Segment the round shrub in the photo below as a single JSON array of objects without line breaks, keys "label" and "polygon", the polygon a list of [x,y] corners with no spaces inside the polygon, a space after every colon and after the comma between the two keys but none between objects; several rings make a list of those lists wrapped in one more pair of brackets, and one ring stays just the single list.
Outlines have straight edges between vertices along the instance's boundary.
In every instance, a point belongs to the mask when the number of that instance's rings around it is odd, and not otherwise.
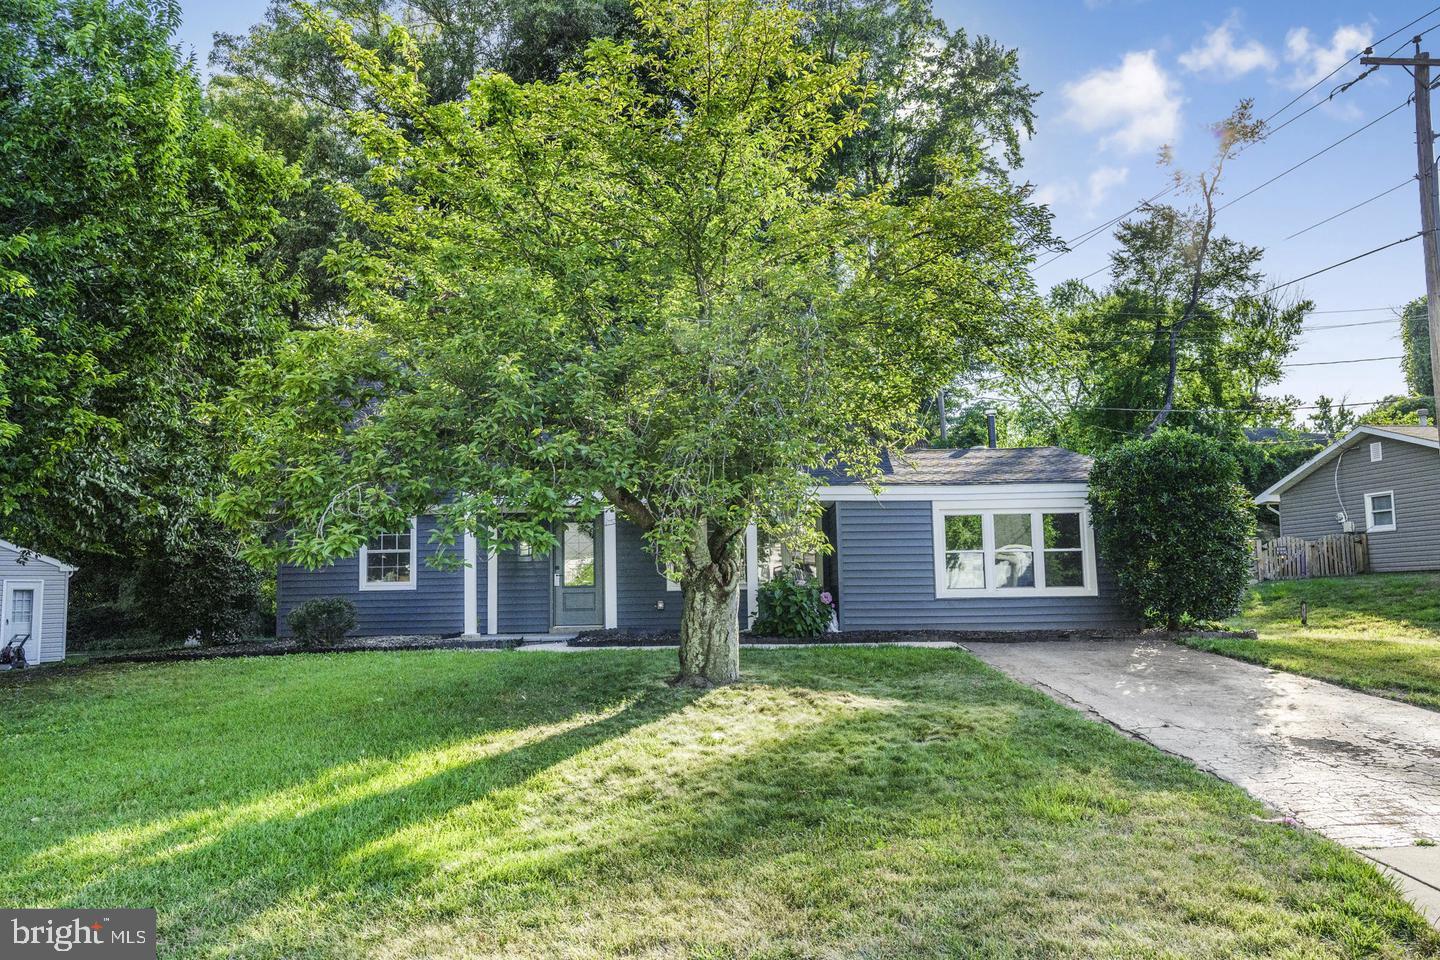
[{"label": "round shrub", "polygon": [[803,582],[788,573],[773,577],[758,589],[758,616],[751,630],[755,635],[809,639],[818,637],[828,630],[833,612],[830,595],[822,591],[818,583],[811,581]]},{"label": "round shrub", "polygon": [[1250,539],[1254,533],[1254,506],[1240,482],[1240,467],[1219,441],[1184,430],[1162,430],[1152,436],[1116,446],[1098,458],[1091,472],[1089,497],[1100,555],[1114,571],[1123,600],[1147,622],[1177,630],[1183,623],[1219,619],[1235,613],[1250,575]]},{"label": "round shrub", "polygon": [[342,640],[356,625],[356,614],[354,604],[343,598],[320,598],[307,601],[290,610],[287,620],[296,638],[307,645],[326,646],[335,644]]}]

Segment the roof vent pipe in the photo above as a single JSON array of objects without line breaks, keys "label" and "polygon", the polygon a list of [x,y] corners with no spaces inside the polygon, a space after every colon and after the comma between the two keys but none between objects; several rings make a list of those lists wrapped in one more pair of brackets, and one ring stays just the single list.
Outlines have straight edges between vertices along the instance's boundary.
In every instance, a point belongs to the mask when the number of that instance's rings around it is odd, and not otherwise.
[{"label": "roof vent pipe", "polygon": [[990,449],[994,449],[998,447],[996,421],[997,413],[994,409],[985,411],[988,434],[988,445]]},{"label": "roof vent pipe", "polygon": [[1422,427],[1429,426],[1429,410],[1425,408],[1422,408],[1417,411],[1418,419],[1418,424]]}]

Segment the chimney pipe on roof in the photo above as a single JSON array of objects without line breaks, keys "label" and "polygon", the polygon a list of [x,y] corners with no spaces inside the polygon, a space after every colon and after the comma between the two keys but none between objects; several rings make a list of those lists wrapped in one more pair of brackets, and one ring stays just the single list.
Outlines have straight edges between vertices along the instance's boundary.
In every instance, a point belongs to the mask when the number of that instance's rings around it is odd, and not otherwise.
[{"label": "chimney pipe on roof", "polygon": [[1425,408],[1422,408],[1417,411],[1419,426],[1424,427],[1429,425],[1429,410]]},{"label": "chimney pipe on roof", "polygon": [[988,445],[990,449],[994,449],[998,447],[996,421],[997,413],[994,409],[985,411],[988,433]]}]

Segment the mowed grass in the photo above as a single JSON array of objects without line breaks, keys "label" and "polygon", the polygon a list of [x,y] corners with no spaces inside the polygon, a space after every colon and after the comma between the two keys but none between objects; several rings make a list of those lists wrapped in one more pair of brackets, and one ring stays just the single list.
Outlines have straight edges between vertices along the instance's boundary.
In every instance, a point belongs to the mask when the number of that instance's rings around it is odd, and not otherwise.
[{"label": "mowed grass", "polygon": [[[1440,710],[1440,574],[1373,574],[1355,577],[1271,582],[1258,585],[1249,590],[1240,615],[1229,625],[1258,632],[1257,640],[1230,638],[1200,638],[1187,641],[1191,646]],[[1308,602],[1308,626],[1300,626],[1301,601]]]},{"label": "mowed grass", "polygon": [[1316,836],[1260,820],[1261,808],[1240,791],[1018,686],[961,652],[901,648],[744,651],[745,683],[704,693],[669,688],[674,653],[635,650],[568,654],[431,652],[306,656],[43,671],[0,682],[4,759],[0,772],[0,906],[157,906],[164,957],[634,958],[823,957],[1440,957],[1440,938],[1367,863]]}]

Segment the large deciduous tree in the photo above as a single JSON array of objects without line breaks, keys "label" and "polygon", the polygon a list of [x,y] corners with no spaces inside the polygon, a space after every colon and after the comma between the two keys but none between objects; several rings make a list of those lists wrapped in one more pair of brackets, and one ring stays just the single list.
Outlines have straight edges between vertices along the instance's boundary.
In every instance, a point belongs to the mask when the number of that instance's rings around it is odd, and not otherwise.
[{"label": "large deciduous tree", "polygon": [[1435,392],[1432,370],[1429,323],[1426,297],[1420,296],[1406,304],[1401,317],[1401,336],[1404,354],[1402,366],[1407,386],[1412,395],[1422,397],[1432,396]]},{"label": "large deciduous tree", "polygon": [[290,170],[205,114],[198,78],[169,42],[179,21],[179,4],[136,0],[17,0],[0,7],[0,376],[0,535],[78,560],[91,555],[177,557],[198,540],[210,552],[217,529],[202,506],[224,461],[215,425],[201,414],[228,387],[240,363],[279,339],[272,309],[274,286],[254,260],[277,217],[274,205],[294,184]]},{"label": "large deciduous tree", "polygon": [[903,199],[884,186],[815,188],[827,161],[862,122],[865,101],[856,81],[860,57],[832,62],[803,45],[801,13],[765,0],[641,0],[637,41],[592,43],[581,69],[526,86],[498,73],[476,77],[463,101],[435,103],[420,78],[415,46],[397,29],[383,54],[358,44],[344,25],[312,14],[382,108],[351,115],[373,160],[378,198],[346,188],[343,207],[378,242],[348,245],[340,259],[352,291],[350,320],[325,330],[297,332],[275,364],[256,365],[229,410],[246,443],[220,513],[248,533],[256,555],[313,565],[353,551],[371,534],[433,509],[448,541],[469,530],[483,543],[549,542],[548,521],[596,515],[607,502],[637,525],[684,586],[679,679],[688,683],[726,682],[738,676],[737,604],[745,526],[753,521],[779,536],[813,536],[815,511],[807,469],[838,460],[863,476],[875,472],[881,447],[902,447],[919,435],[915,411],[974,351],[1020,335],[1030,307],[1030,236],[1043,236],[1048,219],[970,150],[936,160],[934,191]]}]

